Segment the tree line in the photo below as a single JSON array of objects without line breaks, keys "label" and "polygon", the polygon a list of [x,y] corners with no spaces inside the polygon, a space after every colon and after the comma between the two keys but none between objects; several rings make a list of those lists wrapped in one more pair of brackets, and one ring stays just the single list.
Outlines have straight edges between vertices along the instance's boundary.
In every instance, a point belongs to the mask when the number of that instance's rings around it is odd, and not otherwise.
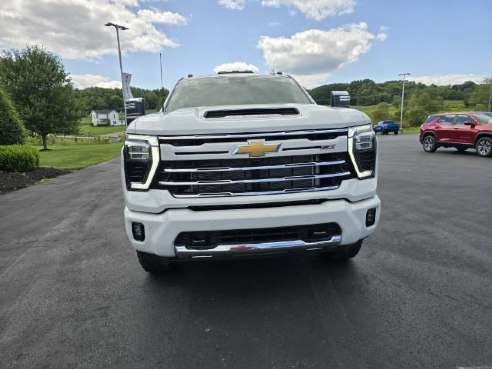
[{"label": "tree line", "polygon": [[[89,114],[92,110],[113,109],[119,111],[123,110],[123,101],[121,89],[114,89],[95,87],[91,87],[83,89],[75,89],[74,94],[81,103],[85,114]],[[146,89],[135,87],[131,87],[132,95],[135,97],[144,97],[145,110],[159,110],[161,107],[169,92],[166,88],[158,89]]]},{"label": "tree line", "polygon": [[[429,114],[441,112],[450,106],[450,102],[458,102],[457,106],[465,110],[487,110],[488,106],[490,79],[485,79],[480,85],[470,80],[461,84],[441,86],[424,84],[411,81],[405,81],[404,121],[407,125],[420,125]],[[401,102],[402,81],[395,80],[377,83],[369,79],[365,79],[344,83],[337,83],[320,86],[308,91],[318,104],[329,105],[331,91],[346,91],[350,93],[352,105],[363,106],[376,106],[371,111],[370,115],[373,121],[378,121],[384,119],[400,119],[399,111]]]}]

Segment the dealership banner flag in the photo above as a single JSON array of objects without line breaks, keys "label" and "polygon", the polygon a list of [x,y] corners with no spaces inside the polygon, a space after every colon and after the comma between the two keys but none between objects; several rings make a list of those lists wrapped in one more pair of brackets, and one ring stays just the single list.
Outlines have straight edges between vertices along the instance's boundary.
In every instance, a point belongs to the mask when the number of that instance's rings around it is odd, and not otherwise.
[{"label": "dealership banner flag", "polygon": [[130,84],[132,76],[132,74],[127,73],[123,72],[122,74],[123,80],[123,92],[125,101],[126,101],[133,98],[130,88]]}]

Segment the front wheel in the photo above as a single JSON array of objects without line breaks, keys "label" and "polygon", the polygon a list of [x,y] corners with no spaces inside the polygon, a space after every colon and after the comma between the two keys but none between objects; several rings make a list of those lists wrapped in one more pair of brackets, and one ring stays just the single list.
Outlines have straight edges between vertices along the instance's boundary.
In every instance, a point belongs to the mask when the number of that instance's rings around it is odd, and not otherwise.
[{"label": "front wheel", "polygon": [[158,275],[168,271],[170,267],[170,263],[155,255],[139,251],[137,251],[138,260],[142,268],[147,272],[152,275]]},{"label": "front wheel", "polygon": [[399,134],[399,131],[394,131],[394,134],[397,135]]},{"label": "front wheel", "polygon": [[483,137],[479,138],[476,144],[476,148],[478,155],[484,157],[488,157],[492,156],[492,138],[488,137]]},{"label": "front wheel", "polygon": [[363,240],[359,240],[359,241],[353,244],[345,246],[341,246],[342,250],[333,251],[325,252],[321,253],[321,255],[325,260],[340,261],[345,261],[349,259],[354,258],[359,252],[361,248]]},{"label": "front wheel", "polygon": [[435,139],[433,135],[428,135],[424,137],[423,142],[423,148],[425,152],[435,152],[437,149],[437,144]]}]

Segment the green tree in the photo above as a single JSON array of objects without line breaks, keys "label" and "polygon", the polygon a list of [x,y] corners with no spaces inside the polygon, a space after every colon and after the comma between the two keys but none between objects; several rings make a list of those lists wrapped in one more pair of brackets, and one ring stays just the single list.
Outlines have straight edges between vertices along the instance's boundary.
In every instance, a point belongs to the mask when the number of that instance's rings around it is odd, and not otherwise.
[{"label": "green tree", "polygon": [[469,97],[468,104],[472,106],[475,106],[477,110],[487,110],[488,108],[490,89],[490,78],[486,78],[483,82],[483,84],[476,85],[474,90]]},{"label": "green tree", "polygon": [[24,143],[26,134],[25,129],[16,109],[15,108],[7,94],[0,87],[0,145],[11,145]]},{"label": "green tree", "polygon": [[373,80],[367,79],[360,80],[352,81],[349,85],[348,91],[349,91],[352,101],[354,105],[373,105],[381,102],[382,92],[378,84],[376,84]]},{"label": "green tree", "polygon": [[442,95],[441,97],[439,87],[432,85],[423,89],[419,89],[411,95],[405,108],[404,115],[404,121],[408,123],[411,126],[419,125],[423,123],[428,115],[442,111],[444,105]]},{"label": "green tree", "polygon": [[429,114],[422,108],[420,107],[412,107],[406,112],[405,113],[405,117],[410,126],[418,126],[424,122]]},{"label": "green tree", "polygon": [[159,97],[154,91],[149,91],[151,92],[146,93],[144,97],[145,99],[145,105],[146,109],[156,110],[157,108],[158,101]]},{"label": "green tree", "polygon": [[123,98],[120,96],[116,95],[112,95],[109,100],[109,108],[112,109],[119,111],[118,110],[122,109],[123,105]]},{"label": "green tree", "polygon": [[77,132],[79,120],[82,116],[80,103],[76,98],[71,81],[60,59],[53,54],[38,46],[29,46],[25,49],[21,50],[14,49],[3,52],[0,58],[0,76],[7,91],[17,107],[26,127],[33,132],[39,134],[42,138],[44,150],[47,150],[47,135],[55,133],[68,134]]},{"label": "green tree", "polygon": [[409,110],[411,109],[420,108],[424,110],[428,114],[436,113],[442,110],[443,106],[443,100],[439,93],[438,88],[434,86],[430,86],[424,90],[421,90],[411,95],[407,105]]},{"label": "green tree", "polygon": [[379,121],[392,118],[391,117],[391,108],[392,108],[391,104],[384,102],[380,102],[382,103],[377,104],[373,112],[370,114],[373,122],[376,123]]}]

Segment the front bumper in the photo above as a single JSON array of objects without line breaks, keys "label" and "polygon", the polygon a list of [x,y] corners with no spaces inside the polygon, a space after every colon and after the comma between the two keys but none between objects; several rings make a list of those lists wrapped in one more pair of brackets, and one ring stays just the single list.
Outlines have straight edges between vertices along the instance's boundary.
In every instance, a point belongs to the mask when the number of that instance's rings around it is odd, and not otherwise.
[{"label": "front bumper", "polygon": [[[359,240],[367,237],[374,232],[380,218],[380,201],[377,195],[368,199],[356,202],[350,202],[344,199],[330,200],[318,205],[307,205],[252,209],[214,210],[206,211],[195,211],[188,209],[170,209],[160,214],[156,214],[132,211],[126,207],[124,212],[126,232],[132,245],[136,250],[169,258],[202,256],[207,258],[212,254],[223,256],[241,253],[268,253],[273,251],[334,248],[355,243]],[[243,245],[222,245],[214,251],[209,250],[203,251],[191,250],[181,247],[176,247],[174,243],[178,235],[183,232],[206,231],[220,231],[242,229],[258,229],[304,225],[321,223],[337,223],[341,230],[341,234],[323,242],[314,244],[298,242],[297,240]],[[144,224],[145,230],[145,241],[136,241],[132,236],[132,222]],[[376,217],[375,222],[372,226],[366,227],[366,212],[372,208],[376,208]]]}]

